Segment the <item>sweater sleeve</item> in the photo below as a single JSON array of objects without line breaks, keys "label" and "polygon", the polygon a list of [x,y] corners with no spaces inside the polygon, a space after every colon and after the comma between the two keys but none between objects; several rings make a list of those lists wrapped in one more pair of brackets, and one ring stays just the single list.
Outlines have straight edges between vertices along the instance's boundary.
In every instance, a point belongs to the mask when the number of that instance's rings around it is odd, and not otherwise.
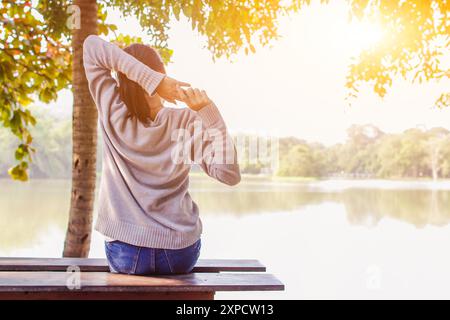
[{"label": "sweater sleeve", "polygon": [[89,89],[98,109],[101,118],[110,118],[116,111],[122,113],[126,111],[124,104],[119,98],[117,82],[112,76],[111,71],[120,72],[124,74],[131,80],[137,82],[147,93],[152,94],[165,76],[165,75],[153,70],[130,55],[115,45],[106,41],[95,35],[90,35],[85,40],[83,46],[83,61],[86,75],[89,85]]},{"label": "sweater sleeve", "polygon": [[214,103],[211,103],[197,112],[197,117],[202,121],[203,133],[201,139],[201,143],[202,148],[196,148],[194,143],[192,155],[194,163],[198,163],[205,173],[223,183],[230,185],[235,185],[239,183],[241,179],[239,166],[237,158],[237,152],[233,140],[228,131],[218,108]]}]

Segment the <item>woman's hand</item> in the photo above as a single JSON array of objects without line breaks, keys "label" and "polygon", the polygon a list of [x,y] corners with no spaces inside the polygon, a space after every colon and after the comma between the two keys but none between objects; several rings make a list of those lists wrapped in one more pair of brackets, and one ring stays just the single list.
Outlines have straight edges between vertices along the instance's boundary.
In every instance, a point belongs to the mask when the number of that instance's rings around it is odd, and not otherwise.
[{"label": "woman's hand", "polygon": [[204,90],[202,90],[195,88],[196,89],[192,88],[185,89],[179,88],[178,93],[179,91],[179,96],[181,97],[181,101],[182,101],[187,104],[189,108],[195,111],[198,111],[207,105],[211,103],[211,101]]},{"label": "woman's hand", "polygon": [[189,87],[190,85],[189,83],[178,81],[174,79],[167,76],[160,82],[160,83],[158,87],[156,89],[156,93],[162,98],[169,102],[174,103],[176,99],[177,100],[183,101],[179,95],[179,89],[184,86],[185,87]]}]

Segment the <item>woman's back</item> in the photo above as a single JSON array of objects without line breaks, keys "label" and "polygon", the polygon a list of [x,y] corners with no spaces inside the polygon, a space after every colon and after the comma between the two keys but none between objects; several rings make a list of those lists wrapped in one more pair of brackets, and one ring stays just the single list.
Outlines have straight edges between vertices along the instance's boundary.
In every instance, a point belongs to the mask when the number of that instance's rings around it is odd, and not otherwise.
[{"label": "woman's back", "polygon": [[126,107],[120,98],[117,83],[111,76],[111,69],[124,73],[128,77],[139,84],[151,94],[164,76],[147,67],[115,46],[92,35],[86,39],[84,46],[84,62],[91,93],[99,110],[99,122],[102,135],[103,153],[103,167],[99,198],[99,213],[95,228],[107,237],[138,246],[157,248],[175,249],[187,247],[199,239],[202,229],[198,208],[188,193],[190,162],[198,163],[207,174],[227,184],[233,185],[239,182],[240,178],[235,149],[219,111],[213,102],[196,112],[189,109],[162,108],[154,120],[145,125],[136,118],[129,117]]}]

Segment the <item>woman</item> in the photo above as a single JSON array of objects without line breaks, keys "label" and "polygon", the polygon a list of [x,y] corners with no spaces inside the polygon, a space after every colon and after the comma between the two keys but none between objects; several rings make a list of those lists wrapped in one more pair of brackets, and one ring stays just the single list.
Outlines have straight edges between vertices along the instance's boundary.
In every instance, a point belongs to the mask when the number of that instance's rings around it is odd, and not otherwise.
[{"label": "woman", "polygon": [[[135,43],[124,50],[95,36],[89,36],[84,43],[84,65],[90,91],[99,111],[99,125],[102,133],[103,165],[99,197],[99,211],[95,229],[106,237],[105,246],[111,272],[143,275],[185,273],[191,272],[200,254],[202,226],[197,205],[192,199],[188,191],[190,168],[193,160],[210,176],[228,185],[234,185],[241,181],[235,148],[218,109],[204,91],[191,88],[187,83],[179,82],[165,75],[165,69],[160,57],[153,48]],[[164,107],[163,100],[173,102],[177,100],[185,102],[189,108],[179,109]],[[118,73],[117,81],[110,72],[114,70]]]}]

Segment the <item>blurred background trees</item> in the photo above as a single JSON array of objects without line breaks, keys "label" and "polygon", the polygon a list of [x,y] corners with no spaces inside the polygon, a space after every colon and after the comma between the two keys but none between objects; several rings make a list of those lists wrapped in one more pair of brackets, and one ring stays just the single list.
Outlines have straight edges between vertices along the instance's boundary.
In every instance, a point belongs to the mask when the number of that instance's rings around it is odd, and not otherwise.
[{"label": "blurred background trees", "polygon": [[[419,178],[428,178],[437,179],[450,178],[450,131],[444,128],[419,129],[413,128],[397,134],[385,133],[372,125],[353,125],[347,132],[347,141],[343,143],[326,146],[319,143],[313,143],[294,137],[283,137],[279,139],[279,169],[273,173],[269,158],[265,161],[260,159],[255,163],[245,159],[240,162],[242,173],[252,175],[269,175],[287,177],[327,178],[331,177],[346,178],[384,178],[388,179]],[[31,130],[31,134],[35,137],[34,144],[39,150],[31,164],[30,178],[53,179],[71,179],[71,154],[72,136],[70,119],[58,117],[44,111],[37,111],[37,116],[40,120]],[[0,177],[7,177],[6,169],[14,162],[14,144],[11,133],[0,131],[0,149],[5,152],[0,153]],[[248,144],[249,140],[266,139],[266,137],[251,136],[247,135],[239,138],[246,141],[241,153],[245,158],[249,151]],[[101,167],[100,162],[96,170],[99,174]]]}]

